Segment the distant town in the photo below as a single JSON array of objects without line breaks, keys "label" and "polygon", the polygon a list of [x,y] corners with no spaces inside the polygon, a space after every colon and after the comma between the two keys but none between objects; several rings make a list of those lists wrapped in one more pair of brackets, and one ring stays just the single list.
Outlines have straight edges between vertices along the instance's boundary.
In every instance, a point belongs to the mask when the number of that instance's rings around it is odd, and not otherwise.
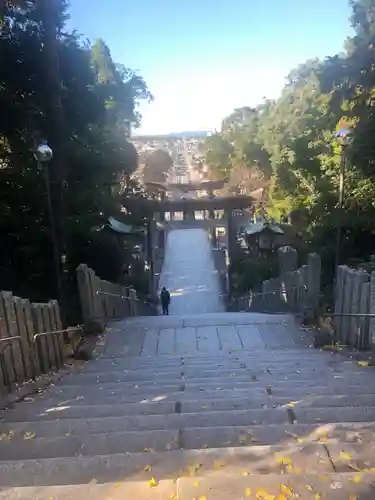
[{"label": "distant town", "polygon": [[157,150],[162,150],[168,153],[173,161],[173,165],[168,177],[169,181],[175,183],[183,183],[191,181],[202,180],[208,178],[208,170],[204,163],[203,149],[204,139],[210,134],[210,132],[187,132],[173,133],[165,135],[133,136],[131,140],[135,147],[139,156],[139,170],[142,171],[148,155]]}]

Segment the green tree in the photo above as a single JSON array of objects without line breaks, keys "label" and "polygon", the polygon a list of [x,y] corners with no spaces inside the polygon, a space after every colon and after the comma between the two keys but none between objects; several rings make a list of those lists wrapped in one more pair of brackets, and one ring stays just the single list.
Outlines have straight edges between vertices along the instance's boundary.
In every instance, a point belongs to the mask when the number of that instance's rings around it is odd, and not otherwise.
[{"label": "green tree", "polygon": [[161,183],[165,182],[168,174],[173,164],[173,161],[170,155],[164,150],[158,149],[147,155],[144,168],[143,175],[143,179],[145,183],[150,182]]},{"label": "green tree", "polygon": [[[52,19],[57,33],[57,47],[59,62],[60,95],[62,104],[64,125],[59,141],[64,155],[64,176],[61,181],[64,203],[64,209],[62,222],[69,269],[69,283],[73,288],[75,266],[81,261],[89,262],[98,241],[94,229],[105,224],[109,215],[116,215],[120,208],[121,180],[137,168],[137,155],[133,146],[125,139],[126,123],[138,124],[137,101],[151,98],[146,85],[141,77],[113,62],[108,48],[102,41],[92,47],[83,42],[73,33],[68,33],[64,24],[67,13],[65,0],[56,0],[56,17]],[[44,56],[46,16],[43,2],[25,2],[21,6],[8,2],[3,11],[3,18],[8,28],[0,39],[0,104],[2,111],[0,119],[0,197],[2,244],[0,251],[0,289],[12,289],[17,294],[39,300],[57,296],[53,281],[50,226],[47,207],[44,175],[33,158],[33,150],[40,140],[50,136],[50,115],[46,73],[50,69]],[[125,257],[117,246],[118,260],[109,257],[114,247],[108,240],[99,242],[104,262],[118,263],[104,277],[112,277],[120,271]],[[97,56],[99,46],[104,57]],[[102,78],[106,69],[107,79]],[[51,175],[55,166],[51,163]]]}]

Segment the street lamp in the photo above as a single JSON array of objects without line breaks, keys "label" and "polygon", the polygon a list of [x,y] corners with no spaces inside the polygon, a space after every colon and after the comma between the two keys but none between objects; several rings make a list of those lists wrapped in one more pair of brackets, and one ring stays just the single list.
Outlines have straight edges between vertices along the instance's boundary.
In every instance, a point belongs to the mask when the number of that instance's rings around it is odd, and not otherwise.
[{"label": "street lamp", "polygon": [[46,194],[51,230],[51,235],[53,250],[53,255],[58,298],[61,306],[62,306],[62,283],[61,266],[63,263],[61,258],[60,260],[60,254],[54,213],[51,196],[49,173],[48,164],[53,158],[53,152],[51,148],[46,142],[43,142],[38,145],[34,152],[34,157],[37,162],[39,169],[43,171],[45,183]]},{"label": "street lamp", "polygon": [[351,136],[351,132],[348,127],[342,126],[336,133],[335,135],[339,142],[341,146],[340,162],[339,185],[339,198],[337,210],[336,229],[336,238],[335,261],[335,266],[336,278],[337,276],[337,271],[339,264],[340,258],[342,227],[343,204],[344,200],[344,180],[346,164],[347,160],[346,149],[350,142]]}]

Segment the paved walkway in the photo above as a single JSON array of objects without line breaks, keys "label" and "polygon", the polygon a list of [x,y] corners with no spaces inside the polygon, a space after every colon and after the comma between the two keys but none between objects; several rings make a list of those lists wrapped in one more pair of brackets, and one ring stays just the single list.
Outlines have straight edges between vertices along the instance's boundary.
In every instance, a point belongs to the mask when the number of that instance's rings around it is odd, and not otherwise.
[{"label": "paved walkway", "polygon": [[206,231],[198,229],[185,229],[171,231],[168,236],[164,264],[160,280],[161,286],[165,286],[171,291],[171,298],[170,315],[178,315],[220,312],[224,310],[220,294],[220,287],[218,277],[213,262],[210,244]]}]

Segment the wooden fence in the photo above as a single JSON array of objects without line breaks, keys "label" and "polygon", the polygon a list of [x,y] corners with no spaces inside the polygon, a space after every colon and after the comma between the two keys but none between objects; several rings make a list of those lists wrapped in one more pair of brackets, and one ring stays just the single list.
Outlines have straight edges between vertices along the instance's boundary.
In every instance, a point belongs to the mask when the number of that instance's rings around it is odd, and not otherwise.
[{"label": "wooden fence", "polygon": [[60,311],[58,303],[54,300],[47,303],[32,303],[28,300],[13,296],[11,292],[1,291],[0,296],[0,395],[11,391],[24,381],[34,379],[42,374],[58,371],[64,364],[65,357],[73,352],[64,348],[64,335],[69,338],[73,332],[77,332],[78,328],[63,330],[60,317]]},{"label": "wooden fence", "polygon": [[370,348],[375,344],[375,272],[369,273],[361,269],[353,269],[345,265],[338,266],[335,293],[334,322],[335,341],[343,345],[359,349]]},{"label": "wooden fence", "polygon": [[137,316],[156,315],[156,307],[138,297],[136,292],[133,288],[103,280],[95,274],[94,270],[84,264],[80,264],[77,269],[77,278],[81,305],[83,321],[90,329],[94,323],[103,329],[106,324],[111,320],[124,319],[128,317]]},{"label": "wooden fence", "polygon": [[[231,302],[230,307],[233,310],[256,312],[281,313],[288,313],[302,314],[307,317],[314,317],[318,307],[320,295],[321,267],[321,259],[318,254],[312,253],[308,255],[307,263],[298,269],[292,269],[296,266],[297,260],[297,256],[293,248],[293,252],[280,252],[280,277],[263,281],[261,285],[261,292],[253,293],[240,297],[234,297]],[[284,265],[284,259],[294,260],[289,265]]]}]

